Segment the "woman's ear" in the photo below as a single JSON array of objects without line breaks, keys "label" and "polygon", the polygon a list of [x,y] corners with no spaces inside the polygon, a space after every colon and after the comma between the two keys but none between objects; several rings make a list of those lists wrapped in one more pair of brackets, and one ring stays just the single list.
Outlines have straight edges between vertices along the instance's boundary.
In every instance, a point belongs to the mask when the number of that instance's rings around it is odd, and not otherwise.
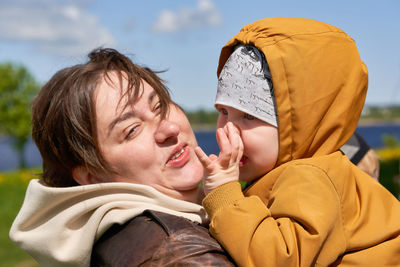
[{"label": "woman's ear", "polygon": [[82,166],[76,166],[72,171],[72,176],[73,178],[78,184],[83,185],[87,185],[92,184],[99,183],[99,182],[98,178],[89,171],[86,167]]}]

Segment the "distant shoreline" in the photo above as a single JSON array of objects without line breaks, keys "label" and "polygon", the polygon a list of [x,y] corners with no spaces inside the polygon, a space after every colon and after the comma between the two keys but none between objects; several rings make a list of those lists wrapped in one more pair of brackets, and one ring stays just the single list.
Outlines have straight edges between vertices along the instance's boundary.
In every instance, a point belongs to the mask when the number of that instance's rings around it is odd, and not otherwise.
[{"label": "distant shoreline", "polygon": [[[371,126],[396,125],[400,125],[400,119],[388,120],[368,119],[360,119],[358,126]],[[216,123],[215,125],[209,124],[196,124],[192,125],[192,127],[195,132],[204,132],[215,131],[216,129]]]},{"label": "distant shoreline", "polygon": [[216,123],[215,125],[205,124],[196,124],[192,125],[192,127],[195,132],[204,132],[215,131],[216,129]]},{"label": "distant shoreline", "polygon": [[358,126],[372,126],[374,125],[378,126],[387,125],[400,125],[400,119],[383,120],[375,119],[363,119],[361,118],[358,124]]}]

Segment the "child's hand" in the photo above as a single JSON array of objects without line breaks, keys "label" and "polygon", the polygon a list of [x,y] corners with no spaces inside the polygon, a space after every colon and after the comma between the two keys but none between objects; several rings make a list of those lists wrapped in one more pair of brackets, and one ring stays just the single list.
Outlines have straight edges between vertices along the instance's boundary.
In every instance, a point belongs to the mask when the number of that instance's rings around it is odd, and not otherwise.
[{"label": "child's hand", "polygon": [[207,175],[204,181],[204,190],[206,195],[219,186],[229,182],[239,180],[239,163],[243,153],[243,144],[238,129],[230,122],[223,128],[219,128],[216,133],[217,137],[217,141],[220,148],[220,152],[218,157],[213,154],[207,156],[200,147],[196,147],[195,151],[200,161],[206,169]]}]

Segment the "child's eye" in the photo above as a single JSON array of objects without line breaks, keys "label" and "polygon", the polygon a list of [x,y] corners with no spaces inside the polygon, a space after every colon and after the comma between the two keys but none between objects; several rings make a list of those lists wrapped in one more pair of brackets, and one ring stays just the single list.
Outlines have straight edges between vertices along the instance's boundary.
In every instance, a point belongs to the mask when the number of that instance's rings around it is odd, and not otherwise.
[{"label": "child's eye", "polygon": [[220,109],[220,113],[222,113],[224,115],[228,115],[228,111],[226,109],[222,108]]},{"label": "child's eye", "polygon": [[250,120],[254,120],[255,118],[255,117],[251,115],[246,113],[245,116],[246,119]]}]

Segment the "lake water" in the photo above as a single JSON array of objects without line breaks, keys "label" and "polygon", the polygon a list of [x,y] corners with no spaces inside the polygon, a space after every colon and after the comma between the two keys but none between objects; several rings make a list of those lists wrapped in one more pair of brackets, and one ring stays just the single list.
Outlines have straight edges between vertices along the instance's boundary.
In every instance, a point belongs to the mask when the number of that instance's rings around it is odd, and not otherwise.
[{"label": "lake water", "polygon": [[[391,125],[379,125],[359,126],[356,131],[364,138],[371,147],[376,148],[382,147],[383,145],[382,137],[385,135],[395,136],[400,141],[400,125],[395,124]],[[0,138],[0,171],[7,170],[12,170],[18,167],[17,157],[15,152],[11,147],[9,139],[5,138]],[[215,131],[201,131],[195,133],[198,143],[208,155],[212,153],[217,154],[219,150],[215,137]],[[41,166],[41,157],[34,143],[30,141],[27,146],[25,152],[25,157],[28,166]]]}]

